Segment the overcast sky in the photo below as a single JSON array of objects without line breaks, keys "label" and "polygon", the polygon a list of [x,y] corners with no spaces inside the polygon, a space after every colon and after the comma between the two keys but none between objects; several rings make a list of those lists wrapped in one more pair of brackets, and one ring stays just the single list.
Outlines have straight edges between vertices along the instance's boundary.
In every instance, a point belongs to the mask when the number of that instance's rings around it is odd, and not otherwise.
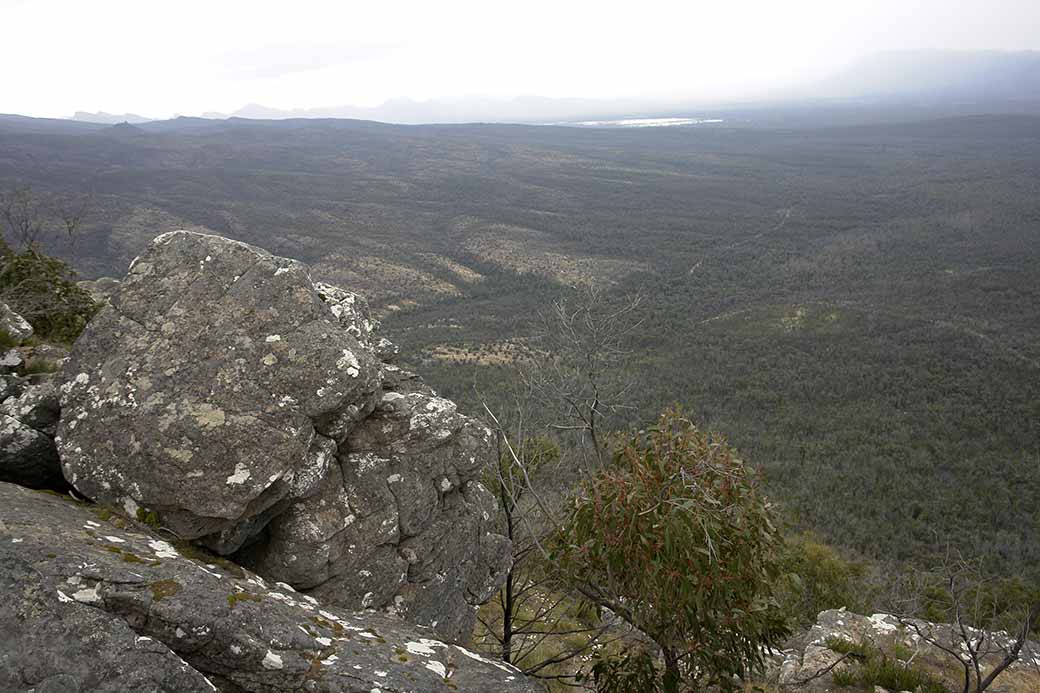
[{"label": "overcast sky", "polygon": [[62,117],[79,110],[135,113],[152,117],[234,110],[250,102],[281,108],[376,104],[397,96],[415,99],[468,96],[676,97],[705,100],[750,96],[816,79],[871,51],[901,49],[1040,49],[1040,0],[764,0],[581,2],[575,0],[439,1],[187,0],[160,3],[147,0],[0,0],[0,71],[0,112]]}]

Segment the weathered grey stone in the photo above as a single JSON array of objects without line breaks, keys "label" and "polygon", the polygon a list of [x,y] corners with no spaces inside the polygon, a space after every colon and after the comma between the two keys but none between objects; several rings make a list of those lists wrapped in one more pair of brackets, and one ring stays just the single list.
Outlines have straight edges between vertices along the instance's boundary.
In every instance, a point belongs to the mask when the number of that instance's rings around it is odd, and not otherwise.
[{"label": "weathered grey stone", "polygon": [[98,513],[96,506],[0,483],[0,690],[70,691],[212,691],[211,681],[226,690],[273,691],[426,692],[430,691],[529,692],[541,690],[509,666],[435,639],[430,631],[375,612],[349,613],[225,563],[189,557],[143,526],[127,527],[119,517]]},{"label": "weathered grey stone", "polygon": [[349,437],[347,455],[340,451],[339,468],[329,475],[321,493],[294,505],[270,523],[268,542],[257,544],[236,558],[261,573],[308,590],[325,601],[351,608],[374,608],[395,611],[411,621],[432,626],[447,639],[466,640],[473,629],[475,606],[489,599],[499,585],[512,557],[508,540],[488,532],[496,503],[476,479],[490,452],[490,431],[457,412],[456,405],[402,374],[396,385],[384,376],[384,387],[404,386],[404,391],[385,391],[378,407]]},{"label": "weathered grey stone", "polygon": [[374,357],[347,332],[314,290],[306,266],[225,238],[174,231],[158,237],[132,267],[125,281],[77,341],[65,370],[66,382],[58,440],[66,478],[86,496],[126,508],[132,514],[140,507],[157,512],[163,523],[181,536],[192,538],[221,532],[242,533],[235,527],[249,522],[289,496],[296,474],[309,475],[316,424],[359,409],[376,396],[378,377]]},{"label": "weathered grey stone", "polygon": [[36,376],[32,378],[11,379],[10,387],[4,389],[9,394],[0,405],[0,481],[12,482],[35,488],[65,488],[65,483],[61,473],[58,453],[53,439],[58,421],[60,410],[56,380],[50,376]]},{"label": "weathered grey stone", "polygon": [[18,349],[12,348],[4,352],[0,357],[0,371],[11,372],[23,364],[24,360]]},{"label": "weathered grey stone", "polygon": [[5,303],[0,302],[0,330],[4,331],[17,342],[23,342],[29,339],[33,334],[33,329],[27,320],[13,310]]},{"label": "weathered grey stone", "polygon": [[51,374],[24,379],[17,395],[8,396],[0,405],[0,413],[16,418],[24,424],[52,437],[55,435],[60,415],[60,397],[58,380]]},{"label": "weathered grey stone", "polygon": [[264,575],[348,608],[385,609],[434,628],[445,638],[466,641],[472,630],[476,605],[487,599],[501,583],[510,560],[509,541],[489,532],[494,503],[477,479],[490,454],[490,433],[412,375],[381,360],[393,357],[397,348],[379,334],[362,297],[329,285],[312,284],[304,265],[225,238],[178,232],[160,236],[133,266],[129,276],[80,338],[66,366],[62,416],[58,438],[66,478],[82,493],[135,515],[140,509],[157,513],[160,524]]},{"label": "weathered grey stone", "polygon": [[326,283],[316,282],[315,287],[345,328],[374,353],[383,363],[392,363],[399,353],[398,347],[385,337],[378,334],[380,323],[372,317],[370,308],[366,299],[360,295]]}]

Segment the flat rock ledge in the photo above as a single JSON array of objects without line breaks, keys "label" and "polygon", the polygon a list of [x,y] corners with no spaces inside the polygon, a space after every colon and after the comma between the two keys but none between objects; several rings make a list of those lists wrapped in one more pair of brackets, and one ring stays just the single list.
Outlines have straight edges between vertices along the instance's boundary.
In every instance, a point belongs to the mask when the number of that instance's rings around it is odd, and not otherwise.
[{"label": "flat rock ledge", "polygon": [[540,690],[511,667],[433,638],[431,631],[375,612],[354,613],[328,606],[281,583],[271,584],[254,574],[185,543],[176,546],[148,528],[96,505],[0,482],[0,690],[42,693],[78,691],[341,691],[379,693],[441,691],[534,692]]}]

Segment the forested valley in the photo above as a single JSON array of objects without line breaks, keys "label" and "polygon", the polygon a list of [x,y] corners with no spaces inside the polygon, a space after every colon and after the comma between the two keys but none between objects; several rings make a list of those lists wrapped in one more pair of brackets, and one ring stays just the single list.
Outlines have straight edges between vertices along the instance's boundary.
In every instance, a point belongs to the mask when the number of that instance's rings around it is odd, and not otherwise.
[{"label": "forested valley", "polygon": [[79,269],[81,278],[119,275],[155,234],[177,228],[209,230],[312,263],[316,276],[366,294],[408,364],[418,367],[438,390],[478,415],[484,402],[503,409],[515,370],[539,351],[538,320],[558,298],[597,288],[608,306],[639,295],[639,325],[613,378],[633,384],[609,426],[635,431],[678,402],[702,428],[720,432],[757,469],[793,532],[811,532],[853,558],[886,562],[927,561],[937,547],[952,543],[1002,575],[1037,578],[1040,544],[1040,117],[985,116],[914,123],[795,129],[718,126],[630,130],[495,125],[394,126],[352,121],[211,121],[188,119],[114,127],[0,117],[0,188],[30,187],[44,197],[89,197],[91,211],[74,246],[56,235],[44,245]]}]

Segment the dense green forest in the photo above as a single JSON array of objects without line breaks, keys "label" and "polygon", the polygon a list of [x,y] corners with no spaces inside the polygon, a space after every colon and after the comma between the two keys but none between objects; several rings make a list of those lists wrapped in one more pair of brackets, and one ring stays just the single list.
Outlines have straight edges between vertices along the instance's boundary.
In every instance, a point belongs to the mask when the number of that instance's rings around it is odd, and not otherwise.
[{"label": "dense green forest", "polygon": [[91,212],[74,249],[53,238],[47,249],[72,260],[84,276],[117,275],[153,235],[175,228],[205,228],[313,263],[315,275],[367,294],[405,356],[439,389],[476,412],[480,395],[492,397],[526,350],[537,350],[536,315],[570,286],[602,286],[614,299],[641,293],[641,323],[623,379],[632,379],[631,409],[613,425],[636,428],[676,401],[705,426],[723,432],[746,459],[764,471],[767,489],[793,523],[867,557],[912,560],[948,538],[975,555],[991,555],[1000,573],[1036,573],[1040,555],[1040,118],[992,116],[873,126],[790,129],[715,127],[623,130],[517,126],[394,126],[348,121],[178,121],[112,128],[0,117],[0,189],[28,185],[48,196],[91,194]]}]

